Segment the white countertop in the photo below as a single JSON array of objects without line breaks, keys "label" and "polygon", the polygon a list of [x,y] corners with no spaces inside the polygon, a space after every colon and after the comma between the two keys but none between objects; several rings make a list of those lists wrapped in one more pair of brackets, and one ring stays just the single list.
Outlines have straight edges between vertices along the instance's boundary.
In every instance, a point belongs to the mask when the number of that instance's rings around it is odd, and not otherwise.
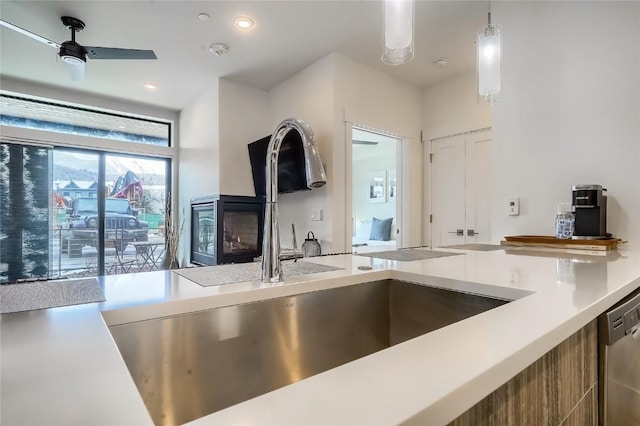
[{"label": "white countertop", "polygon": [[[204,288],[174,273],[162,271],[100,278],[107,302],[0,315],[1,338],[0,401],[2,425],[77,424],[145,425],[153,423],[109,331],[107,326],[381,279],[393,278],[486,295],[517,300],[497,308],[194,421],[192,424],[331,425],[420,423],[438,425],[448,423],[640,285],[640,251],[620,250],[601,255],[512,248],[487,252],[439,249],[464,255],[410,262],[395,262],[348,255],[315,258],[308,261],[341,267],[345,270],[286,278],[284,283],[272,285],[249,282]],[[357,270],[358,266],[372,266],[372,271]]]}]

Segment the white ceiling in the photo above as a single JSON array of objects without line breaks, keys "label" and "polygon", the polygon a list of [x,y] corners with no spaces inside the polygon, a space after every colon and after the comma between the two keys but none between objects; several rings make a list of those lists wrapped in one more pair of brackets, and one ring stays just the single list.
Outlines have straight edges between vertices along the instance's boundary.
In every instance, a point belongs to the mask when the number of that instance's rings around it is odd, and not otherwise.
[{"label": "white ceiling", "polygon": [[[94,46],[153,49],[159,58],[155,61],[88,60],[84,82],[71,82],[55,49],[3,27],[0,31],[0,75],[180,110],[217,77],[226,77],[235,81],[268,90],[330,52],[337,52],[420,87],[425,87],[474,68],[475,59],[474,40],[477,29],[485,23],[487,4],[483,1],[417,1],[415,27],[415,58],[411,63],[399,66],[384,65],[380,60],[382,39],[382,2],[365,0],[343,1],[173,1],[151,0],[127,1],[20,1],[1,0],[0,18],[60,43],[70,39],[70,31],[61,24],[60,16],[68,15],[83,20],[87,27],[76,36],[80,44]],[[251,31],[242,31],[234,27],[233,18],[241,15],[250,16],[257,23]],[[218,58],[208,51],[209,44],[218,42],[228,44],[230,52]],[[448,68],[436,68],[431,62],[442,55],[449,58]],[[154,82],[159,88],[152,92],[143,88],[142,82]],[[211,15],[210,21],[201,21],[196,17],[201,11]]]}]

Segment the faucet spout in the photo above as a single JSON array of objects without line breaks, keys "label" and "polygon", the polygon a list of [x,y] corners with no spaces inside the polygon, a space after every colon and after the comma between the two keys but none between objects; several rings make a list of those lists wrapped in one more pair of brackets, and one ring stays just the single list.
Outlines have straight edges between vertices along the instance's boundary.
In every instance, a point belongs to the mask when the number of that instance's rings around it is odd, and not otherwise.
[{"label": "faucet spout", "polygon": [[290,130],[296,130],[300,135],[302,140],[305,163],[305,172],[308,189],[323,187],[326,183],[326,174],[320,158],[311,127],[304,121],[297,119],[286,119],[278,125],[269,142],[267,151],[266,182],[266,200],[264,224],[261,275],[261,283],[276,283],[282,281],[282,271],[280,259],[280,245],[277,202],[278,192],[278,158],[283,139]]}]

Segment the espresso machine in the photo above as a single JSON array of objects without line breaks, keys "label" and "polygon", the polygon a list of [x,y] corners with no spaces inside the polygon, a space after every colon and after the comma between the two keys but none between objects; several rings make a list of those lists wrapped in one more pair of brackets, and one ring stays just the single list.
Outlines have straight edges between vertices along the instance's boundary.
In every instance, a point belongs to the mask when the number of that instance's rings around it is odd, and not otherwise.
[{"label": "espresso machine", "polygon": [[611,237],[606,231],[607,205],[607,196],[602,194],[608,190],[599,185],[576,185],[572,187],[572,209],[575,215],[575,225],[573,239],[606,239]]}]

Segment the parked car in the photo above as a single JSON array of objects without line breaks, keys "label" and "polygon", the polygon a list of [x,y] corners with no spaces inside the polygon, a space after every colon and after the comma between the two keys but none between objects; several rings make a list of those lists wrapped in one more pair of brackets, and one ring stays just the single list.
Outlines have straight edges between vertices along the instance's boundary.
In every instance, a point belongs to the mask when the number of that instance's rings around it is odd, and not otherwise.
[{"label": "parked car", "polygon": [[[63,234],[62,241],[62,253],[68,253],[70,257],[80,257],[82,253],[82,246],[95,246],[98,238],[98,210],[96,198],[78,198],[73,201],[71,208],[67,209],[68,219],[62,225]],[[117,198],[105,198],[105,239],[116,240],[118,250],[123,250],[129,242],[148,240],[148,223],[138,219],[128,200]]]}]

